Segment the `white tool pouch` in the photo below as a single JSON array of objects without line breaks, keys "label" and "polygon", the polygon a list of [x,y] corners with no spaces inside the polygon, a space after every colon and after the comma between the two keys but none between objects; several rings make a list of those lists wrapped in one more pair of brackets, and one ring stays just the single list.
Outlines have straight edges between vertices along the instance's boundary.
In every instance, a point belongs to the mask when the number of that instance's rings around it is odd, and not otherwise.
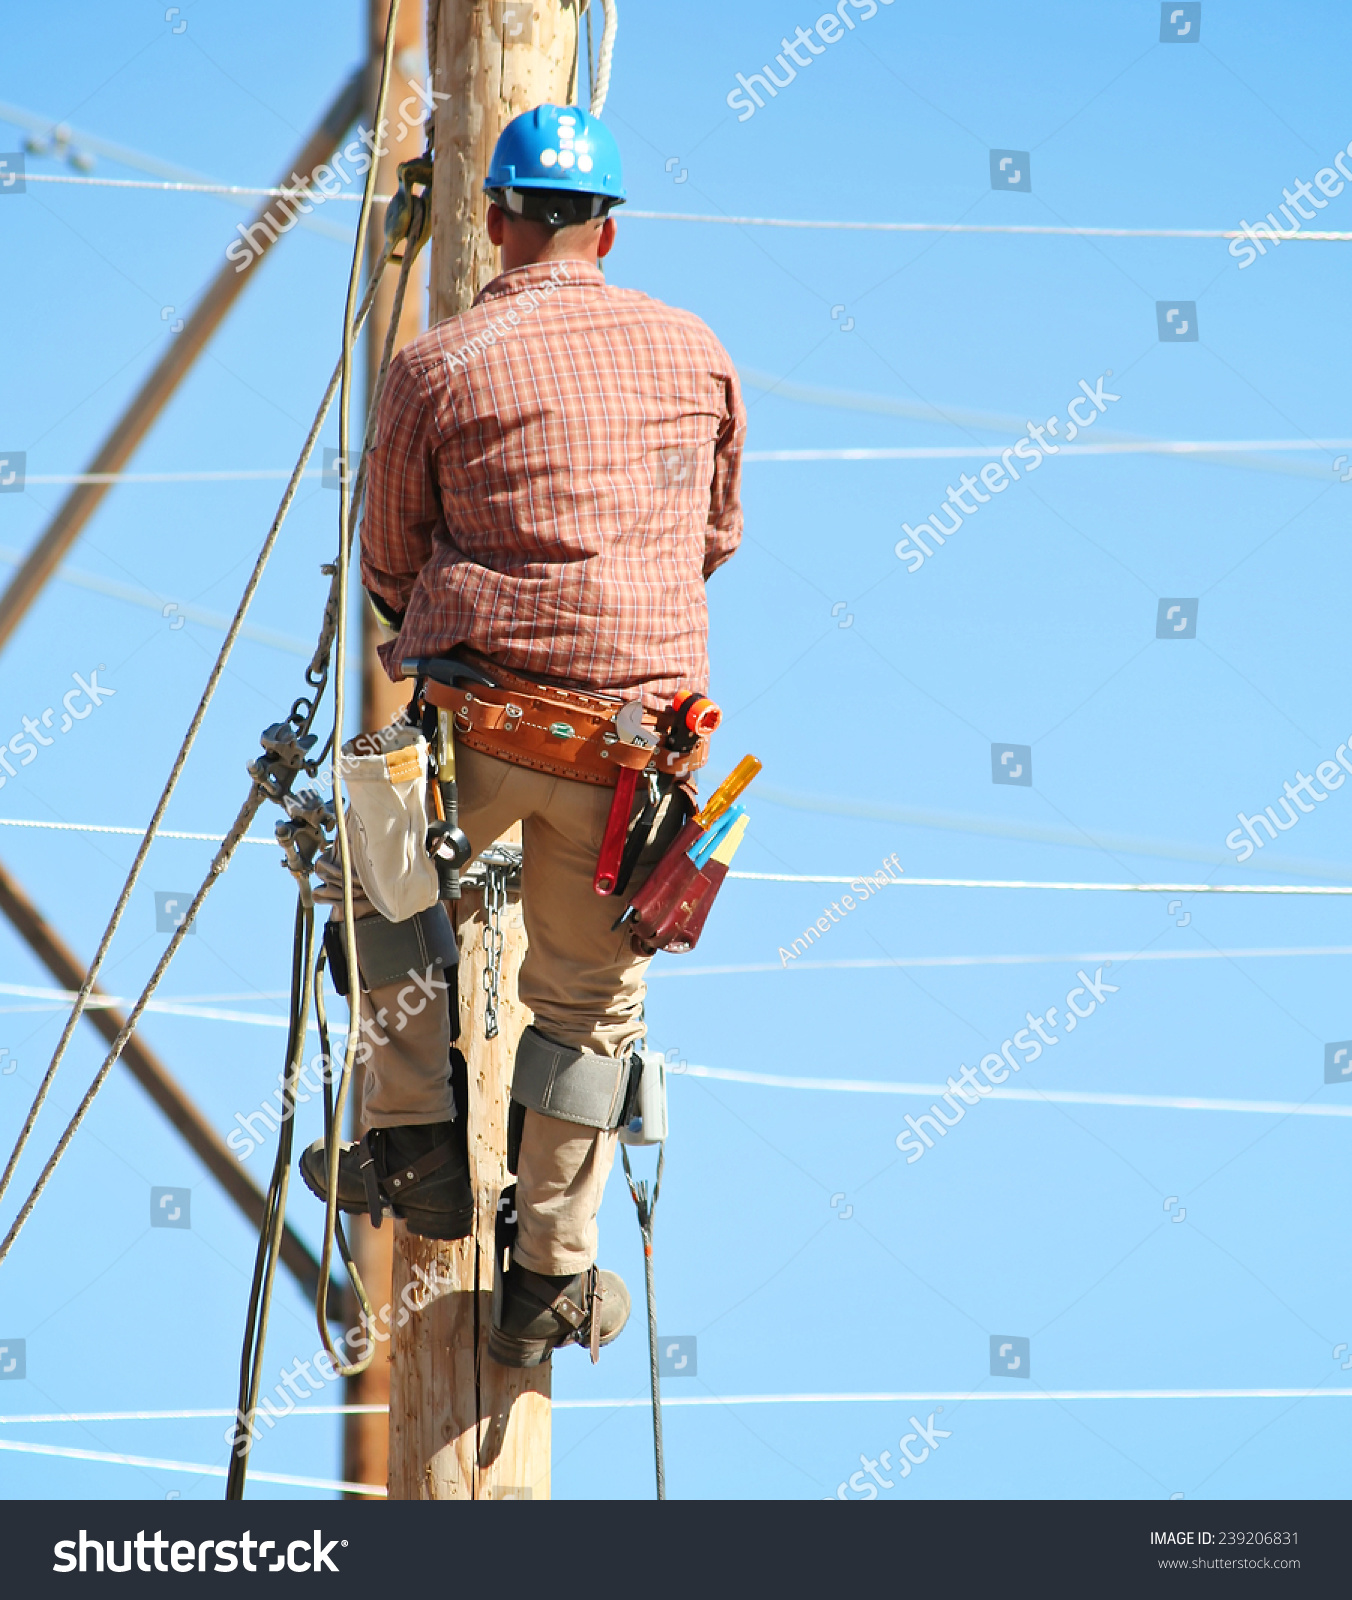
[{"label": "white tool pouch", "polygon": [[391,922],[403,922],[438,903],[439,878],[425,846],[430,821],[427,810],[428,744],[421,732],[405,726],[357,736],[343,745],[343,774],[348,793],[348,837],[354,865],[365,894],[378,913]]}]

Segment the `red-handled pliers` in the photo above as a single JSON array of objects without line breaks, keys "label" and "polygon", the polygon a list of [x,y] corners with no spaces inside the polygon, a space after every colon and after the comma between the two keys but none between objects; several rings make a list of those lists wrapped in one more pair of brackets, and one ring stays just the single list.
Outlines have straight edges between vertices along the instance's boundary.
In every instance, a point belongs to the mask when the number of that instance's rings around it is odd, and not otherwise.
[{"label": "red-handled pliers", "polygon": [[600,850],[593,886],[598,895],[609,896],[614,892],[633,808],[633,801],[640,773],[638,769],[621,767]]},{"label": "red-handled pliers", "polygon": [[[621,767],[599,855],[593,886],[598,895],[608,896],[614,893],[620,870],[640,769]],[[634,748],[654,749],[658,742],[658,734],[644,725],[642,702],[637,700],[624,704],[613,719],[619,742]]]}]

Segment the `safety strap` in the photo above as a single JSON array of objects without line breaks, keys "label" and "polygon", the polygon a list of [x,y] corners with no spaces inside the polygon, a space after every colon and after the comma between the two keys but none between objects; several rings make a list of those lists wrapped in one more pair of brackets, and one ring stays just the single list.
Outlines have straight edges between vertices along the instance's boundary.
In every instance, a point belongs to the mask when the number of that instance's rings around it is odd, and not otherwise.
[{"label": "safety strap", "polygon": [[[378,915],[357,918],[354,925],[362,991],[367,993],[398,981],[411,981],[413,975],[456,967],[458,960],[458,944],[444,904],[440,903],[402,922],[394,923]],[[324,942],[335,987],[340,995],[349,996],[350,986],[341,923],[336,918],[325,925]]]},{"label": "safety strap", "polygon": [[587,1344],[594,1365],[599,1359],[601,1323],[600,1311],[604,1290],[598,1269],[593,1265],[586,1273],[582,1307],[561,1292],[551,1303],[549,1309],[574,1331],[575,1342]]},{"label": "safety strap", "polygon": [[381,1130],[368,1130],[361,1140],[360,1147],[362,1154],[360,1169],[365,1189],[369,1216],[373,1226],[379,1229],[384,1213],[384,1200],[394,1200],[398,1191],[432,1176],[455,1160],[455,1152],[451,1141],[445,1141],[413,1162],[405,1165],[396,1173],[380,1174],[380,1153],[384,1141],[377,1142],[376,1136]]},{"label": "safety strap", "polygon": [[612,1057],[576,1049],[553,1042],[531,1025],[521,1035],[516,1054],[511,1094],[514,1101],[541,1114],[588,1127],[610,1130],[624,1123],[637,1087],[634,1056]]}]

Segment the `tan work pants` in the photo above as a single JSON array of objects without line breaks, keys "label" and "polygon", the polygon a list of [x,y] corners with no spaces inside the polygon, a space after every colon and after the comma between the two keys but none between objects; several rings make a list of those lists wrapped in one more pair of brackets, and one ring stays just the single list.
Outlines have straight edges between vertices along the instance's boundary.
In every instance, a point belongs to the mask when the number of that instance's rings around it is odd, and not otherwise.
[{"label": "tan work pants", "polygon": [[[641,1034],[647,958],[634,954],[626,930],[611,931],[624,901],[596,895],[591,883],[614,790],[573,780],[557,779],[461,747],[456,750],[460,824],[478,852],[519,821],[523,824],[523,909],[528,946],[519,981],[520,999],[533,1013],[536,1028],[554,1042],[614,1057],[625,1053]],[[514,1258],[530,1270],[550,1274],[577,1274],[596,1260],[596,1217],[615,1153],[617,1135],[531,1112],[526,1113],[517,1177],[518,1238]],[[449,1011],[443,1003],[423,1003],[423,991],[402,981],[362,995],[363,1036],[371,1046],[365,1069],[364,1114],[369,1126],[381,1127],[442,1122],[455,1114],[448,1073]],[[628,892],[639,888],[680,827],[681,805],[669,803],[651,844],[640,858]]]}]

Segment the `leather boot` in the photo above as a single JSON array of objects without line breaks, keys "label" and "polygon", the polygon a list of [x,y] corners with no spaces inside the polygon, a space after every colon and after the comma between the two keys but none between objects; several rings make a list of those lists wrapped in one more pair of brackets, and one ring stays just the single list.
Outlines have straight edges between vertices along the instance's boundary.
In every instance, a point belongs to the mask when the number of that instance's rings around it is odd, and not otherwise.
[{"label": "leather boot", "polygon": [[[376,1227],[387,1213],[402,1218],[411,1232],[423,1237],[445,1240],[467,1237],[473,1230],[474,1202],[462,1140],[454,1122],[436,1124],[372,1129],[359,1141],[341,1143],[338,1171],[338,1210],[352,1214],[367,1213]],[[311,1144],[300,1157],[299,1168],[306,1186],[322,1201],[327,1198],[327,1173],[323,1139]]]},{"label": "leather boot", "polygon": [[619,1275],[593,1267],[578,1275],[541,1275],[514,1264],[505,1275],[500,1306],[496,1304],[488,1341],[490,1354],[501,1364],[513,1367],[534,1367],[549,1361],[555,1348],[574,1342],[589,1348],[594,1362],[601,1348],[616,1339],[628,1321],[631,1296]]}]

